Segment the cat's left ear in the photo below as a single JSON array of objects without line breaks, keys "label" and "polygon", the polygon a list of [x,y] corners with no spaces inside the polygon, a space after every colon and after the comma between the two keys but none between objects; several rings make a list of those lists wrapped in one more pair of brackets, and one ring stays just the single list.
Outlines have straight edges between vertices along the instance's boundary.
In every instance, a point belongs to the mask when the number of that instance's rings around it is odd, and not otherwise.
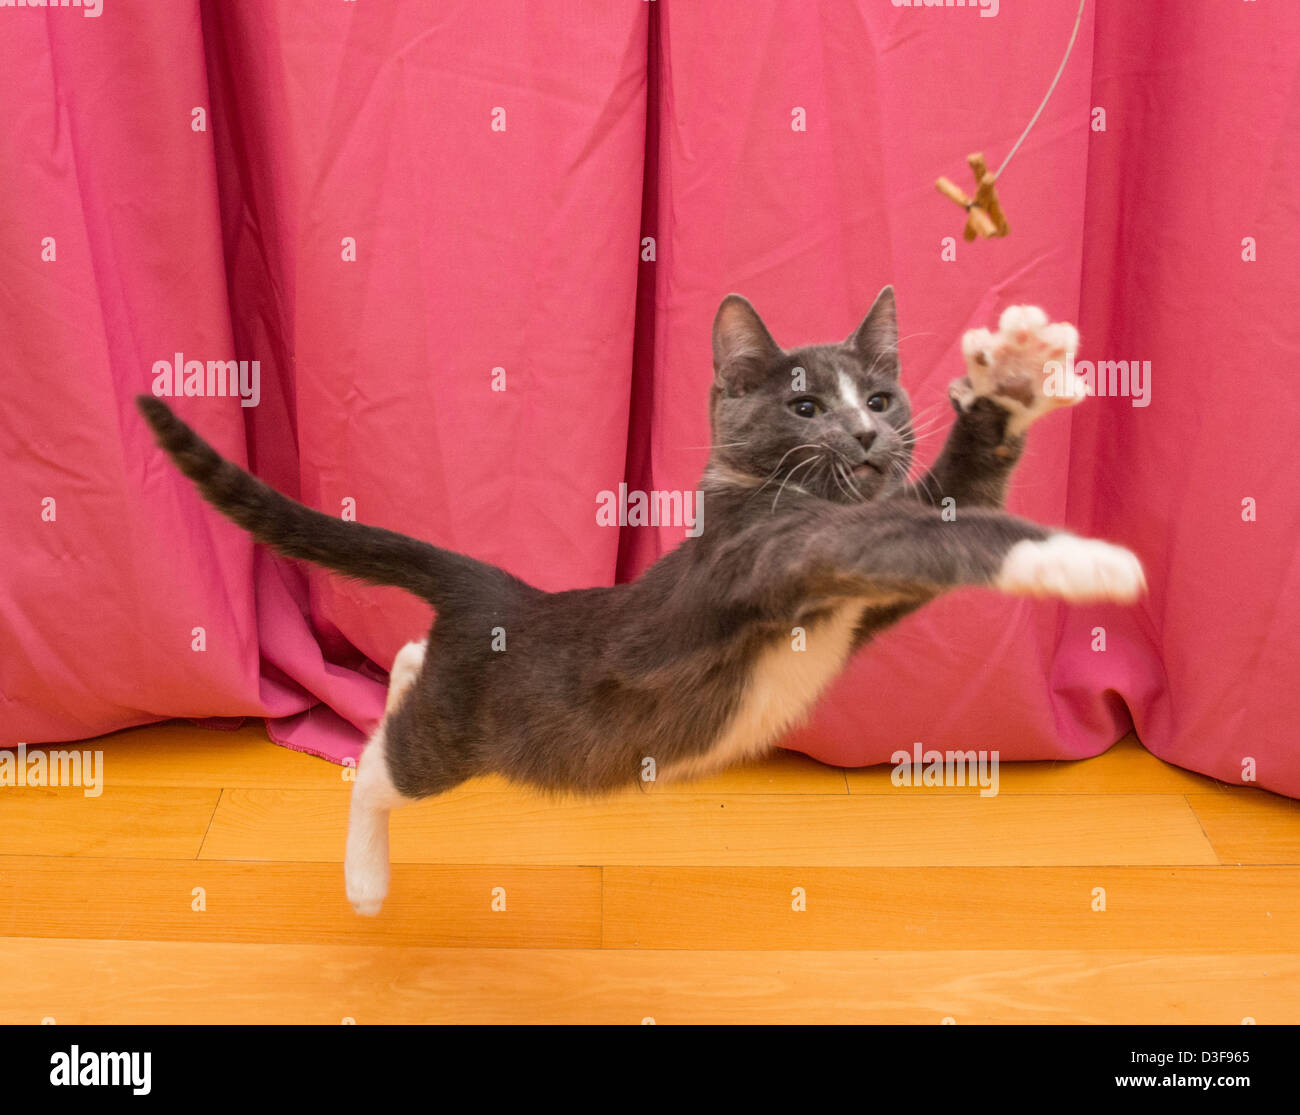
[{"label": "cat's left ear", "polygon": [[854,349],[869,365],[897,376],[899,368],[897,352],[898,342],[898,333],[894,290],[891,284],[882,289],[865,318],[845,343]]}]

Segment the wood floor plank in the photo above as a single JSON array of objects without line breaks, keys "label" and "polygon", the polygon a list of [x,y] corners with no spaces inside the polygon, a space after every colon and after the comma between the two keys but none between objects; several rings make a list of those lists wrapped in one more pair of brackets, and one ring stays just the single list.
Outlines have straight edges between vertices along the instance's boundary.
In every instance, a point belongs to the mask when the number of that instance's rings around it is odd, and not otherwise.
[{"label": "wood floor plank", "polygon": [[[230,731],[201,729],[181,720],[116,732],[77,746],[101,748],[115,785],[163,785],[222,788],[305,788],[350,791],[353,783],[348,769],[311,755],[296,752],[271,742],[260,720]],[[695,781],[663,781],[628,787],[631,793],[848,793],[844,771],[796,753],[779,751],[759,761],[731,768]],[[472,779],[454,793],[528,792],[498,776]]]},{"label": "wood floor plank", "polygon": [[[1218,862],[1185,798],[1171,795],[940,797],[900,793],[891,796],[783,795],[634,795],[610,799],[555,801],[538,796],[507,794],[452,795],[394,812],[392,824],[393,862],[551,864],[897,866],[944,865],[1213,864]],[[227,860],[335,861],[342,857],[347,800],[329,792],[234,789],[224,793],[202,849],[202,857]]]},{"label": "wood floor plank", "polygon": [[107,767],[103,792],[99,797],[86,797],[82,788],[8,787],[0,790],[0,855],[95,856],[192,859],[197,855],[220,793],[213,789],[116,786]]},{"label": "wood floor plank", "polygon": [[176,786],[212,788],[266,786],[350,790],[352,783],[344,780],[344,768],[326,760],[277,745],[268,738],[263,721],[251,721],[234,730],[203,729],[183,721],[176,720],[112,733],[78,745],[103,750],[106,776],[116,786]]},{"label": "wood floor plank", "polygon": [[[892,786],[888,767],[846,772],[786,753],[694,783],[659,783],[598,801],[554,801],[488,778],[393,816],[393,891],[379,919],[356,918],[345,902],[340,876],[350,781],[340,767],[269,744],[260,723],[230,734],[175,723],[103,737],[104,793],[87,799],[80,789],[0,788],[0,1022],[435,1022],[919,1022],[1277,1022],[1300,1023],[1300,803],[1222,784],[1165,765],[1129,740],[1091,761],[1000,766],[999,794]],[[493,887],[505,888],[506,911],[492,911]],[[793,888],[802,887],[807,910],[792,910]],[[1105,888],[1106,911],[1092,910],[1096,887]],[[203,887],[204,911],[192,909],[194,888]]]},{"label": "wood floor plank", "polygon": [[618,867],[604,871],[604,945],[609,948],[686,949],[988,949],[1287,950],[1300,942],[1300,868],[1177,867],[852,868]]},{"label": "wood floor plank", "polygon": [[1188,800],[1220,860],[1226,864],[1300,864],[1300,801],[1253,789],[1235,789],[1219,795],[1190,795]]},{"label": "wood floor plank", "polygon": [[2,937],[5,964],[0,972],[0,1023],[19,1024],[51,1019],[60,1024],[223,1023],[588,1023],[938,1023],[948,1017],[957,1023],[1240,1023],[1247,1016],[1262,1024],[1300,1022],[1300,952],[1224,954],[1061,951],[779,952],[457,949],[333,945],[59,941]]},{"label": "wood floor plank", "polygon": [[829,766],[801,754],[787,751],[777,751],[762,759],[691,780],[666,780],[645,785],[644,789],[652,793],[683,794],[847,794],[846,770]]},{"label": "wood floor plank", "polygon": [[[999,794],[1159,794],[1216,793],[1224,788],[1220,782],[1163,762],[1148,751],[1130,734],[1101,755],[1089,759],[1042,762],[999,762],[998,788]],[[855,794],[895,794],[901,791],[891,780],[894,769],[890,764],[846,771],[849,792]],[[961,786],[909,787],[909,792],[932,794],[970,794],[972,789]]]},{"label": "wood floor plank", "polygon": [[597,868],[552,867],[396,865],[389,902],[378,917],[358,917],[345,900],[342,869],[336,864],[228,863],[213,861],[90,859],[0,856],[0,935],[201,941],[338,943],[400,945],[553,948],[600,947],[601,935],[601,876]]},{"label": "wood floor plank", "polygon": [[[231,731],[205,730],[179,720],[126,730],[87,741],[104,750],[116,785],[175,785],[180,786],[351,789],[351,779],[343,767],[272,743],[260,720]],[[1224,787],[1218,782],[1160,761],[1130,735],[1100,756],[1086,760],[999,764],[999,793],[1215,793]],[[664,781],[631,788],[632,792],[677,793],[896,793],[889,765],[847,770],[825,765],[795,752],[779,751],[766,758],[692,781]],[[525,792],[498,777],[474,778],[456,793]],[[971,793],[964,787],[916,787],[915,793]]]},{"label": "wood floor plank", "polygon": [[[841,768],[828,766],[806,756],[792,752],[776,751],[764,758],[694,779],[668,779],[630,784],[614,796],[636,797],[651,794],[847,794],[846,771]],[[533,791],[494,775],[471,779],[446,796],[463,796],[489,792],[531,795]]]}]

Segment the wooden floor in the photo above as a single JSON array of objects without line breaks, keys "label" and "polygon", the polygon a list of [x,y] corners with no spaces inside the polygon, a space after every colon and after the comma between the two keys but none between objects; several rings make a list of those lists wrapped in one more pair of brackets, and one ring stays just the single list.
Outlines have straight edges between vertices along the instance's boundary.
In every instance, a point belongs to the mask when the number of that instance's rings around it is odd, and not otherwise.
[{"label": "wooden floor", "polygon": [[269,744],[260,726],[226,734],[172,723],[77,745],[104,750],[105,787],[96,799],[75,788],[0,788],[0,1023],[287,1022],[589,1022],[1188,1023],[1300,1023],[1300,804],[1255,790],[1228,787],[1160,763],[1129,739],[1094,761],[1002,765],[1000,795],[985,799],[969,788],[895,788],[885,767],[846,772],[791,755],[691,784],[660,786],[599,802],[553,802],[486,779],[393,817],[393,890],[380,918],[357,918],[344,899],[341,864],[349,789],[341,768]]}]

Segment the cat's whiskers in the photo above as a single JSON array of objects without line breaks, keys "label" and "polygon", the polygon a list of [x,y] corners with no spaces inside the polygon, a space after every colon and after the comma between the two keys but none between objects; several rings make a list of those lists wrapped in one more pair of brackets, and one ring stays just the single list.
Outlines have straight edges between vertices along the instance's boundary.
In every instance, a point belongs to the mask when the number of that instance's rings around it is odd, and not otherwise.
[{"label": "cat's whiskers", "polygon": [[912,414],[911,419],[914,424],[924,422],[941,419],[948,408],[941,403],[936,402],[931,404]]},{"label": "cat's whiskers", "polygon": [[902,431],[902,438],[906,442],[922,442],[942,432],[939,428],[927,430],[908,430]]},{"label": "cat's whiskers", "polygon": [[826,445],[828,453],[823,456],[823,464],[826,474],[846,496],[850,495],[840,480],[838,454],[833,447]]},{"label": "cat's whiskers", "polygon": [[[793,466],[789,471],[777,492],[773,502],[771,510],[775,512],[779,499],[785,488],[796,472],[807,465],[822,459],[822,454],[815,454]],[[800,485],[794,485],[798,490],[806,492]]]},{"label": "cat's whiskers", "polygon": [[[836,482],[850,499],[856,502],[865,502],[863,495],[854,482],[850,473],[846,466],[837,461],[835,461],[833,473],[836,477]],[[839,480],[841,472],[843,476],[843,481]]]},{"label": "cat's whiskers", "polygon": [[[823,441],[823,445],[835,458],[827,458],[831,465],[830,474],[842,491],[852,499],[863,503],[864,497],[852,479],[851,464],[846,456],[833,446]],[[844,481],[848,482],[849,488],[845,487],[839,476],[842,471]]]},{"label": "cat's whiskers", "polygon": [[911,422],[899,432],[904,439],[911,438],[922,439],[935,434],[943,429],[941,419],[937,417],[922,423]]},{"label": "cat's whiskers", "polygon": [[[932,486],[935,482],[928,472],[922,474],[913,482],[915,487],[919,488],[931,504],[938,505],[939,501],[939,491]],[[900,472],[903,483],[907,484],[907,470],[900,465]]]},{"label": "cat's whiskers", "polygon": [[902,484],[906,485],[908,481],[908,470],[902,461],[896,459],[890,461],[890,468],[892,473]]},{"label": "cat's whiskers", "polygon": [[750,445],[750,441],[740,441],[742,442],[724,443],[705,445],[679,446],[678,449],[689,450],[707,449],[712,450],[725,448],[742,447]]},{"label": "cat's whiskers", "polygon": [[787,458],[794,452],[800,449],[816,449],[821,448],[820,444],[810,443],[802,443],[804,444],[794,446],[783,455],[772,472],[759,486],[753,494],[756,495],[760,492],[780,474],[782,466]]},{"label": "cat's whiskers", "polygon": [[943,420],[942,415],[937,414],[919,419],[915,417],[909,424],[910,430],[925,432],[937,428],[941,425]]},{"label": "cat's whiskers", "polygon": [[933,336],[938,335],[933,331],[922,331],[900,337],[892,346],[896,351],[899,345],[904,341],[918,337],[927,336]]},{"label": "cat's whiskers", "polygon": [[834,479],[833,471],[835,463],[834,458],[827,454],[822,454],[817,465],[810,473],[808,478],[811,485],[815,487],[817,495],[823,498],[830,498],[829,490],[825,481]]}]

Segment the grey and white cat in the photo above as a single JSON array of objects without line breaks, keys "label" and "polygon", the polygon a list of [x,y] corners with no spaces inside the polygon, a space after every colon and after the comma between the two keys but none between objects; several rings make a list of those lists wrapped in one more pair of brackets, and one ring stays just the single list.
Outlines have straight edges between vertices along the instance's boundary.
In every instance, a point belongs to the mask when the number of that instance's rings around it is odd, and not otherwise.
[{"label": "grey and white cat", "polygon": [[[365,748],[353,792],[346,856],[346,893],[358,913],[377,914],[388,890],[388,818],[390,810],[490,772],[550,791],[598,793],[636,782],[650,757],[662,778],[693,775],[770,750],[868,638],[946,590],[983,585],[1011,594],[1131,602],[1145,589],[1141,565],[1130,551],[1013,517],[1002,510],[1009,477],[1032,421],[1085,395],[1080,381],[1052,397],[1044,389],[1043,365],[1077,348],[1077,332],[1033,307],[1011,307],[995,332],[974,329],[962,341],[967,373],[949,387],[957,419],[933,468],[915,483],[907,482],[914,439],[909,401],[900,383],[894,293],[887,287],[846,342],[782,350],[748,302],[734,294],[722,302],[713,327],[712,450],[701,484],[709,528],[675,548],[631,584],[546,593],[493,566],[396,533],[334,518],[286,498],[219,455],[157,399],[142,396],[138,403],[167,453],[215,507],[274,550],[371,583],[400,586],[433,604],[437,617],[425,641],[404,646],[394,662],[384,718]],[[494,628],[507,630],[507,652],[493,650]]]}]

